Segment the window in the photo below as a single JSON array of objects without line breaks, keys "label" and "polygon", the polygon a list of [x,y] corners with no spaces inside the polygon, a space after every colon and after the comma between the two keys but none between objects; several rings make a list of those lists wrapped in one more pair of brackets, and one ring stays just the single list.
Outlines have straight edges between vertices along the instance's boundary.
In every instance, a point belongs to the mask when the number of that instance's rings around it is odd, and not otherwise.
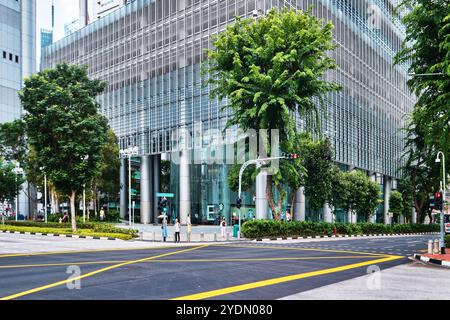
[{"label": "window", "polygon": [[12,61],[13,59],[13,55],[11,52],[9,55],[9,60]]},{"label": "window", "polygon": [[15,62],[18,63],[19,63],[19,56],[16,55],[15,58]]},{"label": "window", "polygon": [[6,51],[3,51],[3,58],[6,59],[7,55]]}]

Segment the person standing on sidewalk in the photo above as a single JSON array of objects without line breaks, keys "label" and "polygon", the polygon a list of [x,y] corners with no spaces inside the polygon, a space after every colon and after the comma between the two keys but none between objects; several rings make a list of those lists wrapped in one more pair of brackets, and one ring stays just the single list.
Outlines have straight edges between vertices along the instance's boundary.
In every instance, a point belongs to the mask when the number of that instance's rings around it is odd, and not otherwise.
[{"label": "person standing on sidewalk", "polygon": [[167,222],[166,218],[163,218],[162,227],[161,226],[162,230],[162,234],[163,242],[166,242],[167,236]]},{"label": "person standing on sidewalk", "polygon": [[180,237],[181,227],[180,223],[178,219],[176,219],[174,227],[175,227],[175,243],[180,243]]},{"label": "person standing on sidewalk", "polygon": [[192,233],[192,227],[190,215],[189,213],[187,216],[186,222],[188,231],[187,229],[187,241],[190,242],[191,235]]},{"label": "person standing on sidewalk", "polygon": [[226,229],[226,222],[225,217],[223,217],[220,225],[221,229],[221,235],[223,239],[225,239]]}]

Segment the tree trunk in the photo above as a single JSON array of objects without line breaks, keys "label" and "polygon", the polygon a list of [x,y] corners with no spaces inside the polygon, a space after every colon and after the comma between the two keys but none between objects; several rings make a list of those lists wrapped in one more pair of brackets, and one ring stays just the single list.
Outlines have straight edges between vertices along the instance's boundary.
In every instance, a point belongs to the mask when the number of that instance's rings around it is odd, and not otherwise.
[{"label": "tree trunk", "polygon": [[72,231],[75,232],[77,231],[76,220],[76,209],[75,205],[76,197],[76,192],[74,191],[72,191],[72,193],[70,197],[71,216]]},{"label": "tree trunk", "polygon": [[267,176],[266,197],[269,205],[272,211],[272,213],[274,220],[278,220],[278,216],[276,210],[275,204],[273,200],[273,196],[272,185],[273,180],[271,175],[267,175]]}]

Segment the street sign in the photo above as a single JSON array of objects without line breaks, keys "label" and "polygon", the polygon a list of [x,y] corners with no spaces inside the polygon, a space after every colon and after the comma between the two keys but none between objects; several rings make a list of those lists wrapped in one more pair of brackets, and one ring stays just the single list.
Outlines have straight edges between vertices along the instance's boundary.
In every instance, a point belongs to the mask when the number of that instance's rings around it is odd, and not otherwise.
[{"label": "street sign", "polygon": [[174,194],[170,193],[157,193],[157,197],[166,198],[174,198],[175,196]]}]

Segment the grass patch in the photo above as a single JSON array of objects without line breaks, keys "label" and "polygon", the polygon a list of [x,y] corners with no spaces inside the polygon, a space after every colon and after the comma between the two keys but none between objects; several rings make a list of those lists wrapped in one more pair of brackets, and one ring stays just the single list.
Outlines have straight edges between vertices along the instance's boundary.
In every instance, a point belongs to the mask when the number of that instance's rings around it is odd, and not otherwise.
[{"label": "grass patch", "polygon": [[57,228],[37,227],[4,225],[0,225],[0,230],[10,231],[17,232],[25,232],[46,234],[75,235],[85,236],[100,237],[116,238],[124,240],[130,240],[134,238],[133,234],[118,233],[102,232],[98,232],[92,229],[78,229],[76,233],[72,232],[71,228]]}]

